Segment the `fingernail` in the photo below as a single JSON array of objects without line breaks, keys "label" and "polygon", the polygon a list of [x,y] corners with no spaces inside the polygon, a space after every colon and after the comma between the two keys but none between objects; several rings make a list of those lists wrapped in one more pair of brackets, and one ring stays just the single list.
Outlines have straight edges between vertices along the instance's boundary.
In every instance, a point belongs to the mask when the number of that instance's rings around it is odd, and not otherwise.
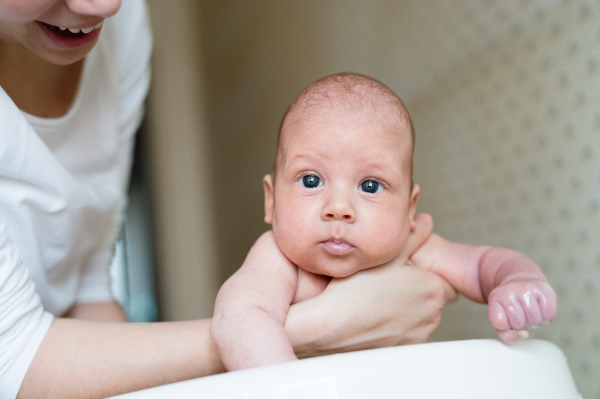
[{"label": "fingernail", "polygon": [[529,334],[527,330],[522,330],[518,332],[518,335],[519,339],[529,338]]}]

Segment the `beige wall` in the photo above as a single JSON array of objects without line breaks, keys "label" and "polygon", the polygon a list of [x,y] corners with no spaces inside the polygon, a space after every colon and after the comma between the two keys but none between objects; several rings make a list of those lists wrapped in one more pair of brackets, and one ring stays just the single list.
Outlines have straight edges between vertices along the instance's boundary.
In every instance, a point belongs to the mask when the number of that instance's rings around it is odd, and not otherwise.
[{"label": "beige wall", "polygon": [[[412,101],[412,112],[421,142],[416,155],[416,177],[422,185],[422,209],[432,212],[439,233],[458,241],[510,247],[525,253],[540,265],[558,294],[559,315],[553,324],[532,332],[531,336],[549,340],[559,345],[566,354],[583,397],[600,397],[600,266],[600,3],[586,1],[540,2],[538,10],[525,19],[521,15],[523,4],[504,9],[508,22],[520,18],[505,35],[481,47],[476,56],[457,66],[446,76]],[[463,301],[447,308],[437,339],[461,339],[495,336],[485,317],[485,307]],[[444,46],[452,46],[452,39],[440,38]],[[476,12],[471,17],[475,21],[485,18]],[[457,36],[463,32],[457,27]]]},{"label": "beige wall", "polygon": [[206,78],[208,113],[212,159],[212,178],[208,185],[215,199],[221,277],[223,281],[241,265],[251,245],[268,227],[263,220],[262,176],[270,172],[273,163],[277,130],[283,113],[297,92],[317,77],[326,74],[325,31],[326,22],[323,1],[258,1],[254,2],[234,1],[202,1],[203,54],[206,64]]},{"label": "beige wall", "polygon": [[[190,115],[200,128],[190,128],[191,144],[169,149],[171,156],[201,174],[176,176],[178,168],[169,172],[178,185],[177,190],[191,190],[191,197],[201,202],[209,199],[209,206],[184,210],[177,216],[164,216],[165,224],[188,213],[192,216],[180,228],[198,229],[194,221],[213,216],[216,232],[216,253],[207,257],[219,268],[214,280],[222,281],[240,266],[252,242],[269,227],[263,223],[262,176],[270,171],[275,150],[275,138],[281,116],[292,98],[307,84],[327,74],[342,71],[357,71],[377,77],[396,91],[407,103],[417,127],[416,181],[422,184],[420,210],[433,213],[437,231],[449,238],[470,243],[486,243],[511,247],[528,254],[542,266],[559,294],[559,319],[532,335],[555,342],[566,352],[583,397],[600,396],[600,344],[598,244],[600,240],[600,121],[600,30],[600,3],[592,0],[504,0],[458,0],[446,3],[435,0],[259,1],[203,0],[191,26],[200,30],[201,43],[186,44],[184,52],[196,49],[202,57],[205,90],[205,120],[176,100],[159,99],[176,115],[173,126],[181,126]],[[445,309],[442,329],[434,336],[437,340],[494,337],[482,306],[462,301]],[[199,254],[182,243],[178,243],[188,262]],[[176,290],[179,283],[196,284],[174,280],[168,286]]]},{"label": "beige wall", "polygon": [[198,24],[198,3],[184,0],[163,1],[159,0],[149,0],[154,34],[153,76],[147,111],[149,162],[152,180],[156,251],[157,280],[160,317],[164,320],[184,320],[211,317],[219,282],[213,218],[213,198],[207,184],[210,180],[209,166],[210,156],[204,110],[202,56],[200,50],[200,30]]}]

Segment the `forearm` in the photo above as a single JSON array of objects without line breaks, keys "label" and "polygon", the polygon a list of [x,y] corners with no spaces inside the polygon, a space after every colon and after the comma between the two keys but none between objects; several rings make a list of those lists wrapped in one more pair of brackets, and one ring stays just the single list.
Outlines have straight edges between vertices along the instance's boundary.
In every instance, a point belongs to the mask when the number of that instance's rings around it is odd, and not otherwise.
[{"label": "forearm", "polygon": [[548,282],[539,267],[530,259],[524,255],[513,250],[488,246],[475,246],[448,241],[436,234],[432,234],[430,238],[411,258],[414,263],[443,277],[459,292],[471,300],[481,303],[487,303],[490,292],[498,286],[516,278],[530,278]]},{"label": "forearm", "polygon": [[225,282],[217,295],[213,320],[211,326],[211,334],[215,341],[225,365],[229,371],[288,361],[296,359],[293,351],[283,327],[289,307],[298,288],[298,269],[282,253],[275,242],[272,232],[270,231],[261,236],[251,249],[241,268]]},{"label": "forearm", "polygon": [[113,322],[124,322],[128,321],[125,313],[121,306],[115,301],[109,302],[85,303],[74,305],[63,317],[72,318],[83,320]]},{"label": "forearm", "polygon": [[214,343],[209,333],[210,320],[166,323],[106,323],[56,318],[39,348],[20,388],[18,398],[101,398],[173,382],[219,373],[225,371]]},{"label": "forearm", "polygon": [[487,297],[483,294],[480,275],[480,262],[484,253],[492,248],[488,246],[476,246],[463,244],[449,241],[436,234],[432,234],[430,237],[410,258],[412,262],[420,267],[435,273],[442,277],[457,291],[471,300],[481,303],[485,303]]}]

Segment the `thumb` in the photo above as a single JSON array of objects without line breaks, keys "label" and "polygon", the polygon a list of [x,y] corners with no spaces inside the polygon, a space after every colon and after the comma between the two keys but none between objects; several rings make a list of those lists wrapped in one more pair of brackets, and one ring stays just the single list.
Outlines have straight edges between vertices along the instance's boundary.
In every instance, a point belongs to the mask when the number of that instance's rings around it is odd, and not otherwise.
[{"label": "thumb", "polygon": [[404,251],[409,257],[415,253],[419,248],[423,244],[424,244],[431,235],[433,228],[433,222],[432,218],[429,214],[425,213],[421,213],[416,215],[414,219],[414,226],[409,234],[408,240]]}]

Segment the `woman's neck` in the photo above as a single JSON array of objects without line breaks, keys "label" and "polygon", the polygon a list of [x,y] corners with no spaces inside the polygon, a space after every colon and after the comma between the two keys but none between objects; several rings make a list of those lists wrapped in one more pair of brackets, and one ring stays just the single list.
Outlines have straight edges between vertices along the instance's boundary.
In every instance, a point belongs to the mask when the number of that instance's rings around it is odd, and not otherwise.
[{"label": "woman's neck", "polygon": [[17,106],[21,110],[36,116],[46,118],[55,118],[65,115],[68,111],[76,95],[82,71],[83,59],[71,65],[58,65],[52,64],[40,58],[22,47],[0,41],[0,85]]}]

